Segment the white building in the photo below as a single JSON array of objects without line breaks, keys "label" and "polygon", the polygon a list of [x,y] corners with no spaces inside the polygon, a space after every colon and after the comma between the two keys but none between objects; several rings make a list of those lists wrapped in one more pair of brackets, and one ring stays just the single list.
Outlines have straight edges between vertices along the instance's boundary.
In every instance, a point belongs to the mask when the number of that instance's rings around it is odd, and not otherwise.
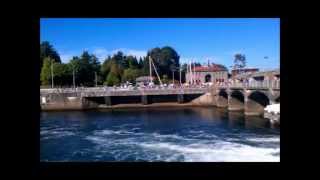
[{"label": "white building", "polygon": [[190,66],[186,74],[186,83],[192,84],[196,84],[209,83],[209,82],[214,83],[220,83],[227,82],[228,80],[228,73],[227,69],[220,65],[212,64],[214,65],[204,66],[199,66],[190,68]]}]

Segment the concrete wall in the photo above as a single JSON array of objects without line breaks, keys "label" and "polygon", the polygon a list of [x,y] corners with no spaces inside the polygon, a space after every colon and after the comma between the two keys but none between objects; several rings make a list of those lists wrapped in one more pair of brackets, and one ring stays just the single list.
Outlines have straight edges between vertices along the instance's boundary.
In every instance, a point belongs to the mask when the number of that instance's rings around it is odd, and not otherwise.
[{"label": "concrete wall", "polygon": [[201,105],[212,106],[216,105],[216,102],[214,98],[211,93],[208,93],[204,94],[200,96],[197,98],[196,98],[189,103],[196,105]]},{"label": "concrete wall", "polygon": [[42,110],[76,110],[83,109],[83,105],[82,100],[80,97],[72,96],[70,96],[66,94],[52,94],[45,96],[41,97],[41,100],[40,105]]},{"label": "concrete wall", "polygon": [[[161,103],[167,104],[171,102],[171,105],[184,105],[207,106],[215,106],[223,108],[227,108],[231,111],[244,111],[245,115],[252,116],[261,116],[264,112],[264,108],[267,104],[271,104],[274,100],[276,98],[280,96],[280,92],[271,92],[267,90],[263,91],[241,90],[215,89],[204,94],[162,95],[153,96],[148,95],[127,97],[122,95],[119,100],[117,96],[99,97],[83,97],[79,94],[67,93],[59,93],[43,94],[40,97],[40,105],[42,110],[76,110],[89,109],[103,107],[112,107],[117,104],[126,106],[126,104],[131,104],[130,108],[136,104],[150,106],[154,103],[162,104]],[[238,91],[238,95],[235,95],[234,91]],[[239,94],[243,96],[239,99]]]},{"label": "concrete wall", "polygon": [[221,89],[221,90],[214,94],[214,97],[216,102],[216,106],[219,107],[224,108],[228,107],[228,93],[226,89]]}]

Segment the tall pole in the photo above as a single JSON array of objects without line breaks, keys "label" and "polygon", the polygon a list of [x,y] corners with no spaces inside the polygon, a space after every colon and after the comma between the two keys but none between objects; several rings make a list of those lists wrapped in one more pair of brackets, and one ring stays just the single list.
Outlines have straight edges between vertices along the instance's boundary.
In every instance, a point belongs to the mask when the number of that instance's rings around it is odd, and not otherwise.
[{"label": "tall pole", "polygon": [[174,83],[174,70],[172,70],[173,76],[173,85]]},{"label": "tall pole", "polygon": [[191,84],[193,84],[193,79],[192,68],[191,67],[192,61],[190,61],[190,67],[189,65],[190,71],[190,75],[191,79],[190,77],[191,81]]},{"label": "tall pole", "polygon": [[53,59],[51,59],[51,77],[52,85],[52,89],[54,87],[53,74]]},{"label": "tall pole", "polygon": [[179,75],[180,87],[181,85],[181,65],[180,63],[179,70],[180,71]]},{"label": "tall pole", "polygon": [[194,81],[196,79],[195,68],[195,62],[193,60],[193,71]]},{"label": "tall pole", "polygon": [[195,78],[193,70],[193,63],[194,63],[192,59],[191,63],[191,67],[192,75],[192,81],[193,79],[192,84],[194,84]]},{"label": "tall pole", "polygon": [[191,60],[191,70],[192,74],[191,72],[192,76],[192,84],[194,84],[194,78],[193,65],[193,60]]},{"label": "tall pole", "polygon": [[75,90],[75,75],[74,64],[73,67],[73,87]]},{"label": "tall pole", "polygon": [[186,79],[186,83],[188,83],[189,80],[190,82],[189,71],[189,66],[187,62],[186,75],[185,73],[186,77],[185,75]]},{"label": "tall pole", "polygon": [[149,56],[149,72],[150,80],[150,84],[152,81],[152,75],[151,62],[151,56]]},{"label": "tall pole", "polygon": [[97,72],[95,72],[95,85],[97,88]]}]

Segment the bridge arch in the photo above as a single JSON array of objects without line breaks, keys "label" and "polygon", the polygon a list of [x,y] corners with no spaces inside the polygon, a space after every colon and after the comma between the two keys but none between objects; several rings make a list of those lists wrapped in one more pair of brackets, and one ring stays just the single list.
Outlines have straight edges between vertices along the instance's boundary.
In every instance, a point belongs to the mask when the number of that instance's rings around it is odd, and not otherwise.
[{"label": "bridge arch", "polygon": [[228,94],[226,89],[220,89],[217,95],[216,96],[216,103],[217,107],[227,107],[228,105]]},{"label": "bridge arch", "polygon": [[244,104],[245,98],[243,92],[242,92],[239,90],[234,90],[230,92],[230,95],[228,99],[228,110],[232,111],[236,111],[243,110],[244,108]]},{"label": "bridge arch", "polygon": [[245,114],[248,115],[263,115],[265,107],[270,104],[270,99],[268,95],[263,92],[259,91],[254,91],[247,96],[247,100],[245,104]]}]

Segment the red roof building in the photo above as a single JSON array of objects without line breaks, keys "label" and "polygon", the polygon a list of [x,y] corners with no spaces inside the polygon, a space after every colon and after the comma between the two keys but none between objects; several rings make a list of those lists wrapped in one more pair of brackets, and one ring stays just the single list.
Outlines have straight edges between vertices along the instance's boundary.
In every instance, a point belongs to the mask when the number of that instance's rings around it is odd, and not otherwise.
[{"label": "red roof building", "polygon": [[214,72],[223,71],[227,71],[225,68],[219,65],[213,64],[215,65],[205,66],[198,66],[193,69],[195,72]]},{"label": "red roof building", "polygon": [[227,82],[228,76],[228,71],[224,66],[217,64],[213,64],[209,66],[202,66],[192,67],[192,71],[190,73],[190,68],[188,71],[186,75],[186,82],[190,84],[195,84],[210,83],[208,82],[215,83],[220,83]]}]

